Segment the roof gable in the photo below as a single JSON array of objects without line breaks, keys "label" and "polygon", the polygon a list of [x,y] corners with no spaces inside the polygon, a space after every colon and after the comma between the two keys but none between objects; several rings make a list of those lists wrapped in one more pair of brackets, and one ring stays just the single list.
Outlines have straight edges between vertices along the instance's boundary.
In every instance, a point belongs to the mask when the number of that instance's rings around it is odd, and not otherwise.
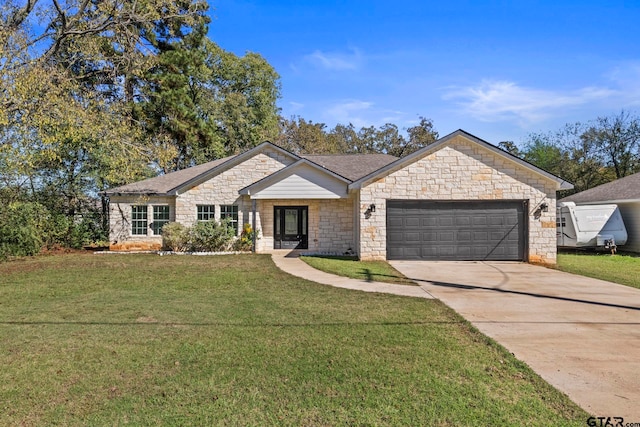
[{"label": "roof gable", "polygon": [[606,202],[640,201],[640,173],[636,173],[616,180],[572,195],[562,199],[561,202],[570,201],[577,203]]},{"label": "roof gable", "polygon": [[264,198],[293,199],[316,198],[341,198],[347,196],[347,186],[351,181],[306,159],[301,159],[295,163],[260,180],[240,190],[238,194],[249,195],[253,198],[259,199]]},{"label": "roof gable", "polygon": [[285,156],[290,158],[295,161],[301,158],[267,141],[241,154],[220,159],[192,167],[114,188],[106,191],[105,194],[109,195],[130,194],[161,195],[176,195],[181,193],[185,190],[206,181],[219,174],[236,166],[260,153],[268,149],[272,149]]},{"label": "roof gable", "polygon": [[499,156],[518,164],[547,179],[556,183],[559,189],[569,189],[574,188],[572,184],[558,177],[487,142],[470,134],[460,129],[415,152],[405,157],[399,159],[361,178],[349,185],[349,190],[358,189],[369,184],[374,181],[405,167],[442,148],[453,141],[457,137],[461,136],[473,143],[477,144]]}]

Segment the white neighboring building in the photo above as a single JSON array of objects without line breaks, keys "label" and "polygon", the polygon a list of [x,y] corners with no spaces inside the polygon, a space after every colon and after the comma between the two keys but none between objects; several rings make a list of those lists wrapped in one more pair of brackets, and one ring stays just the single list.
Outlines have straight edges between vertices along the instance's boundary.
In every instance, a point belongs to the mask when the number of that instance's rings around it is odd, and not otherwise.
[{"label": "white neighboring building", "polygon": [[562,199],[560,202],[573,202],[577,205],[596,204],[616,204],[619,208],[627,231],[628,237],[626,244],[618,248],[625,251],[640,252],[640,173],[637,173],[572,195]]}]

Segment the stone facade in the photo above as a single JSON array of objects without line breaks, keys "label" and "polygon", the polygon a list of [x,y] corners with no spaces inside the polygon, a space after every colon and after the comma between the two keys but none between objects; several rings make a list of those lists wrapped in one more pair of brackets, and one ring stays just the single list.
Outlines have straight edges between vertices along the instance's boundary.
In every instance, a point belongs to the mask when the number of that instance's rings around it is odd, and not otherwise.
[{"label": "stone facade", "polygon": [[[162,205],[169,206],[170,219],[188,226],[197,221],[197,205],[214,205],[214,219],[220,220],[222,205],[234,205],[238,207],[238,225],[240,230],[244,223],[254,224],[253,211],[255,205],[257,214],[255,220],[260,236],[256,246],[258,253],[274,248],[274,206],[308,206],[308,250],[314,252],[345,252],[351,248],[363,259],[386,259],[386,205],[388,200],[527,200],[529,208],[526,242],[528,261],[539,263],[556,263],[555,199],[558,182],[483,145],[459,133],[431,150],[425,149],[422,157],[403,167],[364,185],[358,190],[352,190],[344,198],[306,199],[307,194],[290,194],[278,199],[251,199],[251,195],[240,195],[238,191],[296,162],[296,157],[268,145],[240,163],[221,169],[217,175],[179,191],[176,196],[112,196],[110,202],[111,250],[145,250],[160,249],[163,238],[153,233],[153,206]],[[131,209],[133,205],[147,206],[148,226],[146,235],[132,234]],[[536,213],[536,209],[542,202],[548,205],[548,211]],[[375,212],[366,213],[371,204],[376,206]]]},{"label": "stone facade", "polygon": [[[162,245],[162,237],[154,234],[149,220],[148,235],[131,235],[131,205],[144,205],[148,207],[148,218],[153,218],[152,205],[170,205],[170,220],[190,227],[197,219],[197,205],[214,205],[214,218],[220,221],[221,205],[238,205],[238,218],[239,230],[245,222],[253,225],[253,202],[249,196],[240,196],[238,191],[291,164],[293,159],[274,150],[267,149],[257,155],[226,171],[175,196],[169,197],[145,196],[112,196],[110,201],[111,251],[159,250]],[[256,227],[261,234],[255,249],[259,252],[274,249],[274,206],[308,206],[309,251],[326,252],[344,252],[350,249],[355,250],[354,233],[353,198],[337,199],[300,199],[278,200],[256,200]]]},{"label": "stone facade", "polygon": [[[529,262],[552,264],[556,262],[556,237],[555,222],[556,188],[554,182],[507,158],[499,155],[459,135],[435,152],[427,153],[424,157],[405,167],[364,186],[360,191],[360,220],[359,251],[361,259],[386,259],[386,201],[390,199],[406,200],[410,199],[431,200],[529,200],[528,243],[528,258]],[[544,201],[548,206],[548,211],[535,215],[535,208]],[[371,204],[376,204],[376,212],[371,213],[370,218],[364,218],[364,213]]]},{"label": "stone facade", "polygon": [[249,197],[238,195],[239,190],[252,184],[293,163],[293,159],[271,149],[265,149],[264,151],[234,167],[178,195],[176,199],[176,221],[188,226],[192,225],[197,219],[197,205],[215,205],[215,219],[220,220],[221,205],[238,205],[238,221],[240,225],[247,223],[252,224],[252,202]]},{"label": "stone facade", "polygon": [[[170,221],[175,221],[175,198],[171,197],[145,196],[112,196],[110,200],[109,216],[110,224],[110,250],[117,251],[135,251],[158,250],[162,248],[162,235],[154,235],[152,226],[153,220],[153,206],[169,206]],[[132,206],[146,206],[147,216],[147,235],[132,235]]]},{"label": "stone facade", "polygon": [[261,231],[261,237],[258,241],[256,247],[258,252],[274,249],[274,206],[308,206],[308,251],[313,252],[335,252],[344,253],[349,249],[356,250],[356,244],[354,240],[354,197],[340,199],[313,199],[291,200],[257,200],[257,207],[259,214],[258,219],[258,227]]}]

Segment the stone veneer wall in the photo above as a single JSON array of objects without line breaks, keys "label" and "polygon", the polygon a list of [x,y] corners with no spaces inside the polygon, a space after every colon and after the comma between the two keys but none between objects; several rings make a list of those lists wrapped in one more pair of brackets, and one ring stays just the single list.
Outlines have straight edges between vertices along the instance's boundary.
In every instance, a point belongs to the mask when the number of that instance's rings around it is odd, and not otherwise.
[{"label": "stone veneer wall", "polygon": [[287,166],[295,161],[290,157],[282,154],[275,150],[267,149],[238,165],[214,177],[207,181],[192,188],[177,196],[176,201],[176,221],[187,226],[192,225],[197,219],[197,205],[215,205],[215,219],[220,220],[220,205],[238,205],[238,217],[239,229],[246,223],[252,224],[252,202],[248,196],[239,196],[238,191],[243,188],[258,181]]},{"label": "stone veneer wall", "polygon": [[257,207],[259,214],[258,227],[261,231],[260,238],[257,242],[256,247],[257,252],[274,249],[274,206],[308,206],[308,251],[345,253],[349,248],[355,251],[354,232],[354,220],[353,213],[354,205],[353,196],[345,199],[280,200],[257,200]]},{"label": "stone veneer wall", "polygon": [[[238,205],[238,220],[240,229],[244,223],[251,223],[252,203],[248,196],[239,196],[237,191],[285,167],[293,162],[292,158],[272,149],[265,149],[264,151],[229,170],[225,171],[209,180],[193,187],[178,196],[163,197],[155,196],[111,196],[110,201],[110,250],[159,250],[162,245],[162,237],[153,235],[151,224],[153,216],[152,205],[166,204],[170,205],[170,221],[176,221],[188,226],[192,225],[197,219],[197,204],[215,205],[215,219],[220,220],[220,205]],[[131,205],[149,205],[148,216],[149,227],[147,236],[131,235]]]},{"label": "stone veneer wall", "polygon": [[[112,196],[110,199],[109,210],[110,232],[110,250],[117,251],[132,251],[159,250],[162,246],[162,236],[158,235],[154,235],[151,226],[153,219],[153,205],[169,205],[170,221],[175,221],[175,197],[145,196]],[[147,235],[131,235],[131,205],[147,205]]]},{"label": "stone veneer wall", "polygon": [[[360,258],[365,259],[386,259],[386,199],[458,200],[501,200],[516,199],[529,200],[528,245],[529,262],[554,264],[556,260],[556,235],[555,216],[556,196],[555,183],[529,170],[515,162],[501,157],[459,135],[443,147],[406,167],[376,181],[362,188],[360,196],[360,211],[364,212],[371,203],[376,204],[376,212],[368,219],[360,218]],[[549,204],[548,212],[543,212],[539,218],[534,218],[533,211],[542,202]]]}]

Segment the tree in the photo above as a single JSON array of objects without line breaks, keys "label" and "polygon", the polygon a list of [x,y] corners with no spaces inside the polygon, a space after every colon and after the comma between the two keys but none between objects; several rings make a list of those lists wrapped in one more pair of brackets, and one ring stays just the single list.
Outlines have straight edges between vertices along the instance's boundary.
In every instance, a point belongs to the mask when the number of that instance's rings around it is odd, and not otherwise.
[{"label": "tree", "polygon": [[298,116],[290,119],[281,119],[280,124],[280,134],[275,141],[278,145],[291,152],[297,154],[325,154],[338,153],[329,138],[326,131],[326,125],[323,123],[314,123]]},{"label": "tree", "polygon": [[281,146],[295,153],[314,154],[334,154],[341,153],[350,154],[359,153],[363,154],[378,153],[384,153],[399,157],[405,156],[437,140],[439,134],[434,128],[432,121],[421,116],[420,124],[407,129],[408,139],[403,136],[395,124],[388,123],[376,128],[375,126],[363,127],[357,130],[353,124],[338,124],[332,129],[327,132],[325,123],[318,123],[308,122],[300,117],[294,117],[289,120],[282,118],[280,136],[275,141]]},{"label": "tree", "polygon": [[[0,10],[0,180],[9,184],[11,191],[1,190],[0,196],[13,200],[33,200],[67,215],[73,216],[102,190],[108,187],[143,177],[149,170],[147,166],[151,160],[166,156],[166,150],[146,138],[132,114],[145,71],[155,63],[161,47],[180,39],[191,32],[190,28],[205,19],[206,2],[198,1],[139,0],[135,2],[110,0],[92,2],[85,0],[56,0],[46,1],[29,0],[20,2],[8,1]],[[51,197],[51,189],[55,189],[55,196]]]},{"label": "tree", "polygon": [[523,155],[522,154],[520,150],[516,144],[512,141],[500,141],[497,146],[501,149],[517,157],[521,157]]},{"label": "tree", "polygon": [[603,162],[612,168],[617,179],[634,173],[640,170],[640,119],[622,110],[619,115],[608,117],[599,117],[585,130],[581,136],[587,144],[591,144],[598,150]]},{"label": "tree", "polygon": [[438,140],[439,134],[435,128],[432,120],[421,116],[419,124],[408,128],[407,131],[409,137],[408,142],[396,155],[399,157],[405,156]]},{"label": "tree", "polygon": [[529,135],[522,152],[522,157],[526,160],[547,171],[565,179],[574,185],[574,189],[561,193],[558,197],[563,197],[610,181],[613,177],[600,156],[599,151],[593,142],[583,137],[585,130],[585,125],[578,123],[564,125],[559,131]]}]

